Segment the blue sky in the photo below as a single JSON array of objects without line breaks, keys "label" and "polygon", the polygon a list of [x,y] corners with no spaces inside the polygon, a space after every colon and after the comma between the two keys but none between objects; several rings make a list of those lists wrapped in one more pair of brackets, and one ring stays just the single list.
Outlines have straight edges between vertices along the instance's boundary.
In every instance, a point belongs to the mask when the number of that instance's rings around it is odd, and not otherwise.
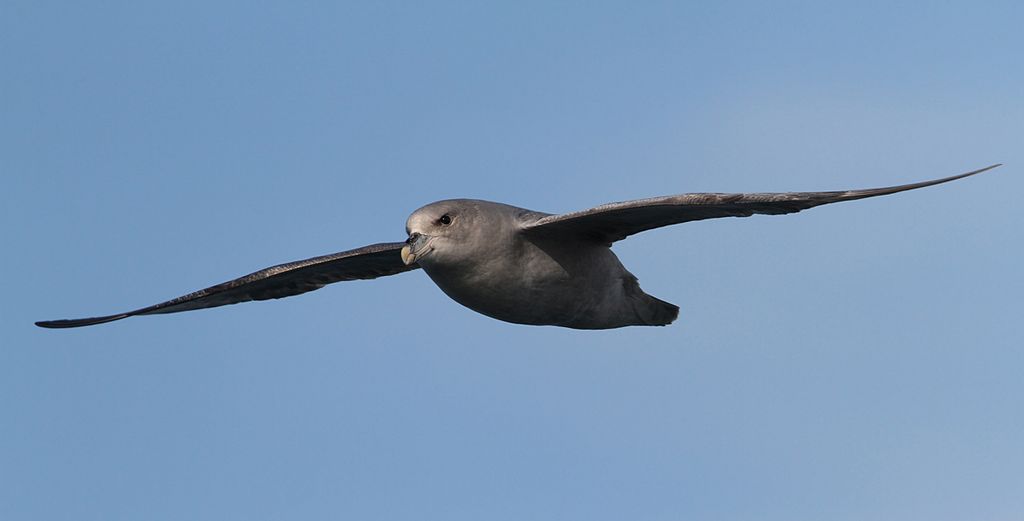
[{"label": "blue sky", "polygon": [[[0,387],[0,518],[43,520],[423,519],[1008,520],[1024,516],[1024,355],[1021,325],[1024,98],[1023,9],[1013,2],[535,3],[109,3],[101,5],[9,1],[0,6],[0,169],[4,178]],[[150,304],[277,263],[403,238],[405,217],[424,203],[451,197],[479,197],[555,213],[612,201],[691,191],[783,191],[873,187],[955,174],[999,161],[1004,168],[949,185],[785,216],[710,221],[651,231],[618,244],[615,250],[648,292],[683,308],[673,326],[593,332],[505,324],[450,302],[420,271],[375,281],[339,284],[299,297],[64,331],[38,330],[32,321],[110,313]]]}]

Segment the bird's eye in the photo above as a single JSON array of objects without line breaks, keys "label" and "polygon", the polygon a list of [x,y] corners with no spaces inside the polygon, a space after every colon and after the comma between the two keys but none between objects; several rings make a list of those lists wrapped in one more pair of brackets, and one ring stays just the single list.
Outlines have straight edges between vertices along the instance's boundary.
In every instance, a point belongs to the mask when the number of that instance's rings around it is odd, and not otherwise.
[{"label": "bird's eye", "polygon": [[443,225],[450,225],[452,221],[452,219],[449,214],[444,214],[439,218],[438,222],[442,224]]}]

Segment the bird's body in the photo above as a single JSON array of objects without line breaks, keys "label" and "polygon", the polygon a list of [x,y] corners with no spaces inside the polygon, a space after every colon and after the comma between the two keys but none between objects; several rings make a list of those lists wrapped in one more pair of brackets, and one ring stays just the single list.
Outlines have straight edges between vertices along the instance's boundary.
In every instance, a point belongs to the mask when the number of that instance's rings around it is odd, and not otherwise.
[{"label": "bird's body", "polygon": [[677,317],[678,307],[649,296],[640,289],[635,276],[628,272],[608,245],[581,237],[552,238],[542,234],[530,234],[523,230],[547,214],[489,201],[457,199],[437,202],[415,211],[407,226],[410,234],[424,234],[437,227],[433,224],[444,214],[453,219],[452,228],[470,220],[471,233],[459,238],[457,245],[438,255],[439,239],[437,235],[428,247],[434,250],[418,257],[416,261],[441,290],[458,303],[485,315],[508,322],[532,325],[553,325],[579,329],[605,329],[633,325],[667,325]]},{"label": "bird's body", "polygon": [[891,194],[939,184],[980,173],[995,166],[941,179],[885,188],[821,192],[747,193],[694,193],[607,204],[576,212],[554,215],[493,202],[470,199],[452,199],[429,204],[414,212],[406,222],[407,240],[403,243],[384,243],[275,266],[171,300],[129,312],[90,318],[36,322],[40,327],[65,328],[99,324],[137,315],[172,313],[249,301],[281,298],[314,290],[334,282],[381,277],[422,268],[441,290],[457,302],[480,313],[507,322],[532,325],[550,325],[581,329],[606,329],[636,325],[667,325],[677,318],[679,307],[646,294],[611,250],[612,244],[633,234],[664,226],[712,218],[793,213],[820,205]]}]

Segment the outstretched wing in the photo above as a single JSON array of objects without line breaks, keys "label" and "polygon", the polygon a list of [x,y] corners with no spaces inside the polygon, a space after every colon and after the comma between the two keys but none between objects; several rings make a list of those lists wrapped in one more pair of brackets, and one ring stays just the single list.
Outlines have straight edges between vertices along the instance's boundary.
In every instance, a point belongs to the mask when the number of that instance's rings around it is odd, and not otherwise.
[{"label": "outstretched wing", "polygon": [[609,244],[636,233],[664,226],[699,220],[724,217],[746,217],[755,214],[788,214],[826,204],[891,194],[939,184],[970,176],[1001,166],[997,164],[985,168],[950,177],[910,184],[882,188],[823,192],[749,193],[697,193],[667,196],[607,204],[576,212],[543,217],[523,227],[524,232],[559,237],[573,236],[584,237]]},{"label": "outstretched wing", "polygon": [[419,268],[417,264],[405,265],[399,253],[405,243],[380,243],[352,250],[274,266],[244,276],[161,303],[132,311],[107,316],[35,322],[37,326],[48,328],[70,328],[104,323],[138,315],[161,314],[208,308],[256,300],[276,299],[300,294],[318,289],[330,283],[361,279],[371,279],[400,273]]}]

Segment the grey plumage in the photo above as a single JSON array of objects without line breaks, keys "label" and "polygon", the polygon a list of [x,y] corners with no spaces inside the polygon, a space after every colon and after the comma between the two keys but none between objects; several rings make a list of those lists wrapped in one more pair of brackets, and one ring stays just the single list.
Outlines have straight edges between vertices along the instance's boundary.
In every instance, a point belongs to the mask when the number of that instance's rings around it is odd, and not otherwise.
[{"label": "grey plumage", "polygon": [[636,233],[673,224],[720,217],[794,213],[820,205],[890,194],[935,185],[970,176],[1000,166],[993,166],[937,180],[883,188],[845,191],[732,194],[696,193],[606,204],[578,212],[553,215],[487,201],[464,199],[441,200],[416,210],[407,220],[406,229],[409,237],[405,243],[382,243],[339,253],[278,265],[158,304],[123,313],[91,318],[35,322],[39,327],[70,328],[115,321],[131,316],[180,312],[256,300],[275,299],[304,293],[334,282],[376,278],[421,268],[453,300],[485,315],[508,322],[536,325],[553,325],[581,329],[604,329],[635,325],[667,325],[677,318],[679,307],[646,294],[610,249],[612,243]]}]

